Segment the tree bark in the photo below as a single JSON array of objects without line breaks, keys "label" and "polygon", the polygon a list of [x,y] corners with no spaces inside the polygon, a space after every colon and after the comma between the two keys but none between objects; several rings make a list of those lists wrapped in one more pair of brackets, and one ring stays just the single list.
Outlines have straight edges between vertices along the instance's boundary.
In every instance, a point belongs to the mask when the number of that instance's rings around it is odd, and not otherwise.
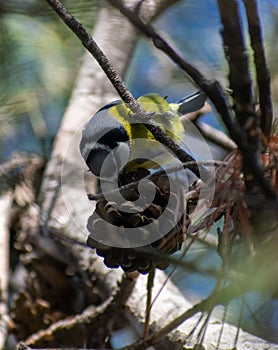
[{"label": "tree bark", "polygon": [[7,330],[8,308],[8,292],[9,270],[9,217],[12,200],[12,193],[8,192],[0,198],[0,214],[1,212],[0,221],[0,255],[1,259],[0,268],[0,348],[4,348],[6,336],[7,336]]}]

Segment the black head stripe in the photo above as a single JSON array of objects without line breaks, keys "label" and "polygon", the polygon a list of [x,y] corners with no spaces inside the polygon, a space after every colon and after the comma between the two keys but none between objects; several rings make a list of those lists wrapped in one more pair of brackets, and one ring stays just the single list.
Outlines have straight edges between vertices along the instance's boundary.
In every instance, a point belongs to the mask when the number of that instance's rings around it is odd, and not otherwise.
[{"label": "black head stripe", "polygon": [[116,147],[118,142],[123,142],[128,141],[128,136],[122,124],[114,117],[109,113],[109,109],[103,108],[98,112],[88,121],[83,130],[80,145],[80,150],[83,157],[86,160],[91,150],[96,147],[98,143],[105,145],[112,149]]},{"label": "black head stripe", "polygon": [[112,107],[122,102],[121,100],[116,100],[114,101],[113,101],[104,106],[100,108],[97,112],[98,113],[104,110],[107,110]]},{"label": "black head stripe", "polygon": [[98,143],[107,146],[111,149],[114,149],[119,143],[120,142],[125,142],[129,140],[129,139],[128,135],[123,126],[119,126],[119,127],[113,129],[106,132],[103,136],[98,139]]},{"label": "black head stripe", "polygon": [[96,142],[90,143],[91,147],[89,147],[87,151],[87,155],[85,161],[92,173],[93,173],[97,176],[100,176],[100,171],[103,163],[108,154],[121,143],[128,141],[128,136],[123,126],[121,126],[108,131],[103,134]]},{"label": "black head stripe", "polygon": [[[109,113],[109,110],[103,108],[92,117],[88,122],[85,127],[83,131],[83,138],[89,139],[95,142],[96,142],[103,137],[108,133],[113,130],[116,129],[119,137],[121,138],[124,131],[123,125],[114,117]],[[115,133],[112,135],[117,136]]]}]

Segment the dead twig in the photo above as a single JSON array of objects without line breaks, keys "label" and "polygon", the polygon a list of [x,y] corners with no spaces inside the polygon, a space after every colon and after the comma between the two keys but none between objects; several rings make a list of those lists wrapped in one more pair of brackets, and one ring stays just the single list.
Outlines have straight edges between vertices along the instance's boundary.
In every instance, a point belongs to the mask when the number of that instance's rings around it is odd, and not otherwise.
[{"label": "dead twig", "polygon": [[233,115],[227,101],[225,93],[220,85],[218,81],[210,81],[195,67],[178,54],[167,42],[164,38],[155,31],[153,27],[141,20],[136,13],[124,5],[121,0],[108,0],[111,4],[120,10],[122,14],[128,18],[146,37],[152,40],[155,47],[162,51],[188,75],[194,83],[198,85],[207,95],[213,103],[217,111],[220,115],[228,130],[233,140],[238,146],[244,159],[244,163],[249,167],[254,177],[257,184],[259,185],[266,196],[271,198],[275,198],[275,194],[268,180],[265,179],[264,174],[264,170],[260,165],[257,154],[253,150],[248,141],[246,132],[241,127],[239,123],[234,120]]},{"label": "dead twig", "polygon": [[[124,274],[122,280],[116,293],[104,302],[99,307],[91,306],[87,308],[80,314],[64,319],[52,324],[48,329],[41,330],[37,333],[33,334],[25,340],[24,344],[28,346],[51,346],[57,344],[57,342],[61,343],[61,339],[63,339],[63,346],[71,346],[75,345],[78,346],[78,344],[74,344],[74,339],[80,339],[80,334],[82,334],[82,339],[90,339],[90,336],[95,332],[102,332],[101,335],[104,341],[111,331],[112,321],[116,319],[111,316],[118,313],[122,310],[122,309],[133,290],[139,273],[134,273],[130,274]],[[79,334],[75,338],[75,334]],[[80,347],[83,344],[79,344]]]},{"label": "dead twig", "polygon": [[[80,40],[86,49],[92,54],[99,64],[128,108],[142,120],[142,121],[147,120],[146,126],[157,140],[170,149],[182,162],[192,161],[195,159],[188,154],[179,146],[156,124],[150,120],[150,115],[145,112],[145,111],[125,86],[121,78],[111,64],[108,59],[91,36],[87,32],[83,26],[65,9],[59,0],[46,0],[49,4],[64,22]],[[194,165],[189,169],[199,177],[200,175],[198,167]]]},{"label": "dead twig", "polygon": [[[121,186],[108,192],[92,193],[88,193],[87,195],[89,200],[94,201],[105,199],[107,195],[118,193],[121,191],[129,190],[132,189],[136,189],[139,184],[141,180],[137,181],[135,181],[131,182],[126,185]],[[196,165],[197,163],[196,161],[192,161],[184,163],[183,163],[177,166],[173,166],[154,172],[154,173],[144,177],[144,179],[149,180],[153,180],[159,178],[160,176],[165,174],[165,171],[169,176],[172,172],[173,173],[177,172],[181,170],[185,167],[189,169],[191,165]],[[225,165],[225,162],[221,161],[200,161],[198,164],[202,166],[213,167],[217,167]]]},{"label": "dead twig", "polygon": [[199,121],[196,125],[199,130],[204,138],[209,141],[210,141],[215,144],[228,151],[232,151],[236,149],[237,147],[235,143],[223,132],[219,130],[218,130],[206,123]]},{"label": "dead twig", "polygon": [[230,151],[234,150],[237,146],[228,135],[206,123],[199,120],[202,116],[211,111],[211,107],[208,103],[204,103],[206,104],[198,111],[192,112],[187,114],[180,117],[181,122],[186,126],[188,120],[192,121],[198,129],[204,138],[219,146],[225,150]]}]

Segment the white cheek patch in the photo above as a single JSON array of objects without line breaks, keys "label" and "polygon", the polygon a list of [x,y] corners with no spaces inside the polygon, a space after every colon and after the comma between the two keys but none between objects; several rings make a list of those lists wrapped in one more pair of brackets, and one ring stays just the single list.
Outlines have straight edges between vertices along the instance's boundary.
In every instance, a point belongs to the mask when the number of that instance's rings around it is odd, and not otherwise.
[{"label": "white cheek patch", "polygon": [[84,146],[81,148],[80,146],[80,152],[85,161],[86,160],[89,154],[93,148],[97,150],[103,150],[109,152],[111,151],[111,148],[108,146],[97,142],[91,141],[93,142],[86,142]]},{"label": "white cheek patch", "polygon": [[96,142],[89,143],[91,142],[86,142],[84,146],[82,145],[84,147],[80,147],[80,151],[83,158],[86,160],[87,157],[93,147],[94,147],[95,143]]}]

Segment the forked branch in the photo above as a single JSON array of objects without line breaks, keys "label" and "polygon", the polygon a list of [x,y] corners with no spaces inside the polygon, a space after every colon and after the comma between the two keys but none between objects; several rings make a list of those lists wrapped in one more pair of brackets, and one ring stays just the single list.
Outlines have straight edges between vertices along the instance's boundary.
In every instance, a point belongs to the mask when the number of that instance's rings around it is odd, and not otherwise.
[{"label": "forked branch", "polygon": [[[146,119],[150,120],[150,117],[127,89],[122,80],[105,55],[94,40],[80,23],[65,9],[59,0],[46,0],[49,4],[64,22],[80,40],[84,46],[93,56],[99,64],[128,108],[134,113],[138,115],[142,120]],[[194,158],[187,153],[170,138],[156,123],[149,122],[145,125],[149,129],[156,139],[170,149],[177,157],[182,162],[194,161]],[[199,177],[200,176],[198,166],[193,165],[190,169],[193,172]]]},{"label": "forked branch", "polygon": [[[242,128],[240,124],[235,120],[230,107],[228,104],[225,93],[218,81],[211,81],[204,76],[198,69],[188,62],[173,49],[162,36],[158,34],[152,26],[146,23],[132,10],[124,5],[121,0],[108,0],[111,4],[120,10],[122,14],[128,18],[140,32],[153,41],[154,46],[163,52],[186,73],[189,78],[204,91],[213,103],[216,109],[226,126],[233,140],[237,145],[240,150],[243,157],[243,161],[247,168],[251,171],[257,185],[259,185],[263,192],[268,197],[275,198],[275,194],[269,182],[264,178],[264,170],[258,162],[258,156],[248,141],[246,132]],[[251,92],[249,92],[249,98],[251,98]]]}]

